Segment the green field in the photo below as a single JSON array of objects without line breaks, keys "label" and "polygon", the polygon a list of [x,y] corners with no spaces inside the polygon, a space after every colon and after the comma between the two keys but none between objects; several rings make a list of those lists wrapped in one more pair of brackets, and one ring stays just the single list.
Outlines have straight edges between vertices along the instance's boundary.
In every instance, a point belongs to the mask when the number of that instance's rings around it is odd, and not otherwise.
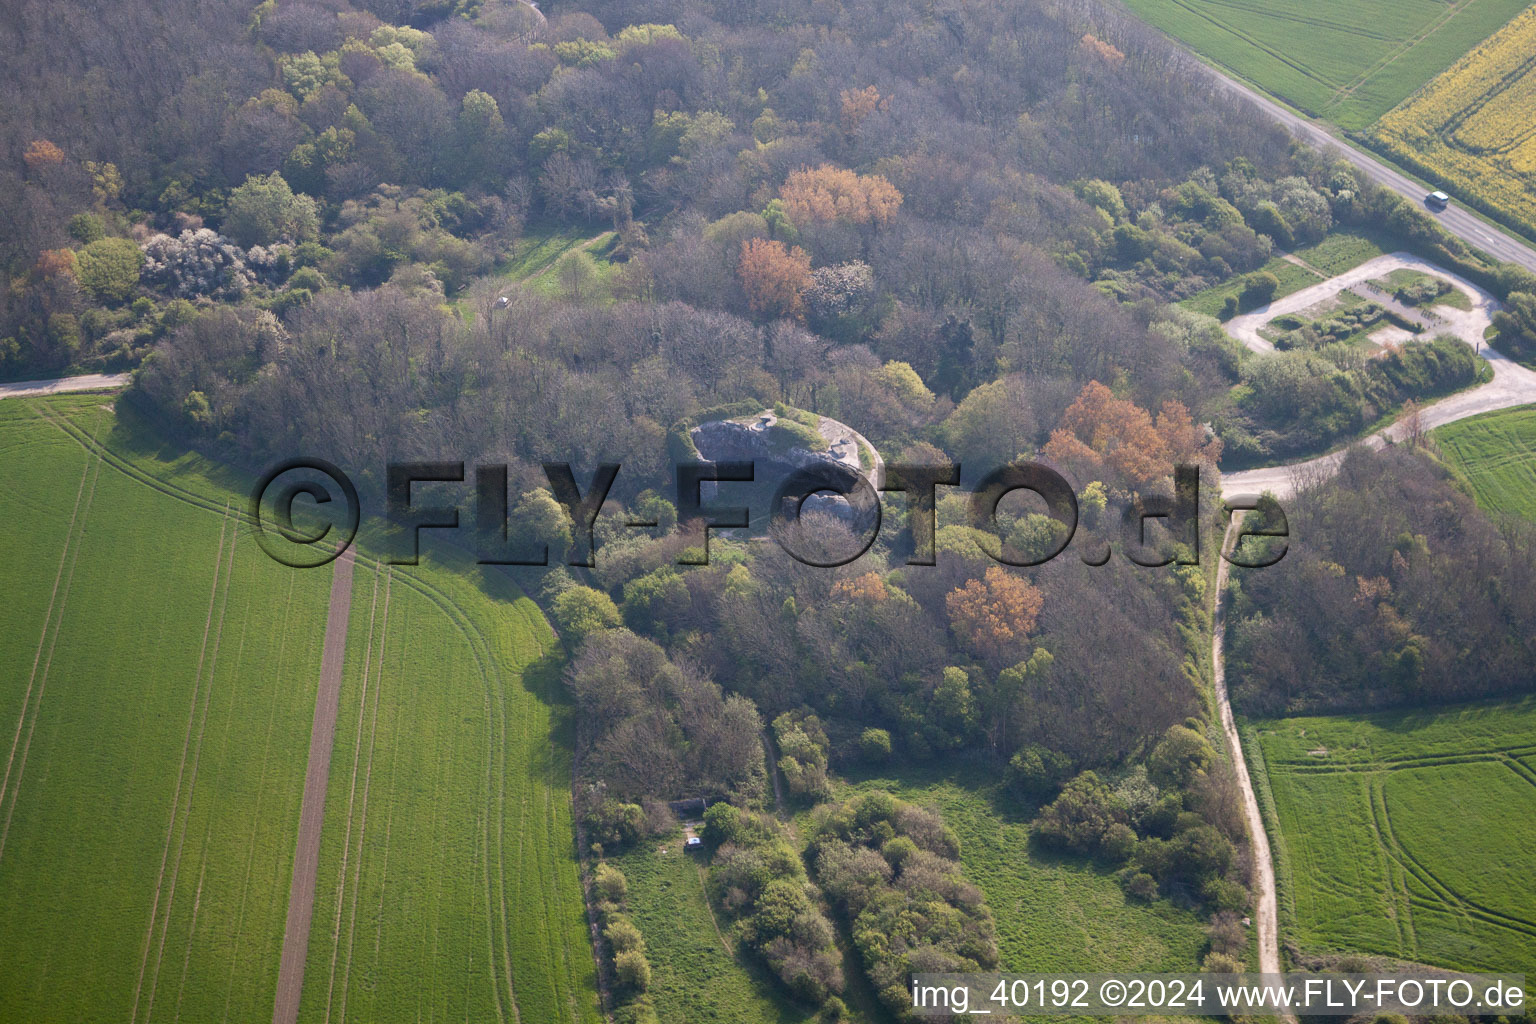
[{"label": "green field", "polygon": [[1249,730],[1248,745],[1261,753],[1278,827],[1275,848],[1281,893],[1282,931],[1308,952],[1357,951],[1459,969],[1536,973],[1536,891],[1529,883],[1536,865],[1536,698],[1516,702],[1472,705],[1450,710],[1401,712],[1364,716],[1314,717],[1261,722]]},{"label": "green field", "polygon": [[[9,754],[0,817],[0,1019],[257,1020],[271,1017],[332,572],[287,570],[262,554],[239,513],[246,500],[239,477],[171,448],[98,396],[0,402],[0,464],[10,485],[0,497],[7,546],[27,571],[12,574],[0,639],[0,758]],[[535,607],[504,580],[477,580],[442,560],[382,574],[365,549],[358,561],[302,1011],[302,1019],[355,1019],[598,1020],[595,981],[574,857],[563,728],[551,696],[550,631]]]},{"label": "green field", "polygon": [[1374,232],[1352,227],[1335,227],[1316,245],[1295,249],[1295,255],[1309,266],[1319,271],[1326,277],[1337,276],[1384,253],[1382,239]]},{"label": "green field", "polygon": [[1078,858],[1064,857],[1043,850],[1032,840],[1028,817],[1013,812],[994,771],[975,766],[949,770],[918,767],[886,770],[882,775],[858,779],[852,790],[883,789],[911,802],[936,808],[961,842],[961,859],[967,878],[982,890],[997,922],[999,970],[1020,972],[1195,971],[1206,944],[1202,918],[1163,899],[1145,905],[1128,899],[1113,873]]},{"label": "green field", "polygon": [[1486,414],[1452,423],[1436,429],[1432,434],[1448,460],[1465,476],[1480,507],[1489,512],[1519,516],[1536,522],[1536,406],[1525,406]]},{"label": "green field", "polygon": [[[1275,275],[1280,284],[1273,297],[1280,298],[1342,273],[1384,253],[1374,233],[1352,228],[1340,228],[1331,232],[1315,245],[1296,249],[1293,255],[1303,262],[1304,266],[1278,256],[1271,259],[1260,269]],[[1237,297],[1243,288],[1246,275],[1238,275],[1227,281],[1182,300],[1179,305],[1192,311],[1219,317],[1228,296]]]},{"label": "green field", "polygon": [[629,885],[628,908],[645,941],[653,973],[649,992],[661,1020],[708,1024],[797,1024],[815,1019],[815,1009],[798,1007],[789,1000],[767,970],[742,962],[729,918],[716,920],[706,895],[706,859],[701,855],[683,853],[681,832],[660,841],[648,837],[612,862],[624,873]]},{"label": "green field", "polygon": [[[1191,311],[1215,317],[1221,316],[1227,296],[1237,297],[1243,289],[1245,275],[1240,275],[1221,284],[1195,294],[1181,301],[1179,305]],[[1323,278],[1305,268],[1275,256],[1259,269],[1274,275],[1280,283],[1274,294],[1274,298],[1280,298],[1320,282]]]},{"label": "green field", "polygon": [[1529,0],[1322,0],[1125,0],[1132,12],[1183,42],[1202,55],[1300,109],[1348,128],[1365,128],[1527,7]]}]

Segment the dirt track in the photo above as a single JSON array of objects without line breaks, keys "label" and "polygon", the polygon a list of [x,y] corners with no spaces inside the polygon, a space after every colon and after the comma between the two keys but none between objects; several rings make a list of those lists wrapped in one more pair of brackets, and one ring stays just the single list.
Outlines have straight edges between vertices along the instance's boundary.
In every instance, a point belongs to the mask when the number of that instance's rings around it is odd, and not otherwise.
[{"label": "dirt track", "polygon": [[[1218,566],[1216,608],[1213,629],[1213,674],[1220,721],[1242,793],[1244,812],[1254,849],[1255,873],[1255,918],[1257,926],[1260,968],[1261,973],[1279,973],[1276,885],[1270,847],[1232,714],[1224,672],[1223,632],[1225,611],[1221,598],[1227,581],[1229,564],[1224,557]],[[1230,551],[1241,517],[1234,517],[1223,544],[1224,551]]]},{"label": "dirt track", "polygon": [[[1263,308],[1233,319],[1226,326],[1232,336],[1257,352],[1273,348],[1256,334],[1256,328],[1275,316],[1300,310],[1343,289],[1399,268],[1416,269],[1446,279],[1470,300],[1471,311],[1438,306],[1434,310],[1445,323],[1428,334],[1451,333],[1476,350],[1492,369],[1491,381],[1421,406],[1417,424],[1422,431],[1482,413],[1536,402],[1536,374],[1483,343],[1483,335],[1499,305],[1493,295],[1451,272],[1406,253],[1395,253],[1373,259],[1346,273],[1283,298]],[[1223,474],[1223,490],[1230,495],[1249,495],[1269,491],[1282,500],[1295,494],[1298,487],[1334,474],[1348,449],[1341,449],[1326,455],[1293,464]],[[1410,425],[1401,420],[1355,443],[1374,448],[1405,438]]]},{"label": "dirt track", "polygon": [[350,607],[355,550],[349,547],[335,562],[303,798],[273,1017],[274,1024],[295,1024],[297,1019],[313,910],[324,807],[336,725]]},{"label": "dirt track", "polygon": [[131,380],[131,374],[117,374],[113,375],[91,374],[73,377],[0,384],[0,398],[23,397],[87,391],[108,390],[126,386]]}]

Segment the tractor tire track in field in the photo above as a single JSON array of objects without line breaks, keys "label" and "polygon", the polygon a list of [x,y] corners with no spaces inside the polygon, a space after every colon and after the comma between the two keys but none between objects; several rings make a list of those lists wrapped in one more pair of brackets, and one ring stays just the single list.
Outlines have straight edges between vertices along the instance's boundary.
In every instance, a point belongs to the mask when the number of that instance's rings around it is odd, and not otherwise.
[{"label": "tractor tire track in field", "polygon": [[355,554],[350,546],[335,560],[316,702],[296,846],[290,894],[273,1014],[273,1024],[296,1024],[313,910],[321,833],[342,678]]},{"label": "tractor tire track in field", "polygon": [[191,746],[193,728],[196,718],[197,702],[203,659],[206,654],[207,639],[211,631],[224,555],[224,545],[230,529],[229,509],[226,505],[222,519],[214,578],[210,590],[210,598],[197,670],[194,680],[193,696],[181,754],[161,862],[156,882],[150,917],[141,954],[141,963],[135,986],[129,1022],[137,1021],[139,1004],[162,893],[179,808],[188,752]]},{"label": "tractor tire track in field", "polygon": [[[146,1022],[151,1018],[161,972],[188,828],[191,820],[206,723],[212,700],[213,685],[221,643],[239,533],[237,521],[231,527],[227,564],[222,567],[223,593],[213,634],[212,650],[207,660],[207,672],[203,672],[204,656],[200,654],[197,673],[194,677],[194,708],[200,691],[204,693],[188,783],[185,810],[181,812],[181,827],[172,868],[169,891],[166,895],[166,908],[153,972],[151,976],[145,1013]],[[208,653],[208,631],[206,625],[202,650]],[[206,677],[206,688],[201,684]]]},{"label": "tractor tire track in field", "polygon": [[[86,461],[66,533],[65,542],[51,592],[49,604],[7,760],[4,777],[0,781],[0,806],[4,806],[7,793],[12,797],[0,833],[0,859],[3,854],[22,779],[46,684],[80,547],[83,543],[86,519],[81,517],[82,509],[88,518],[101,463],[99,459]],[[38,697],[28,724],[28,709],[35,688]],[[42,661],[45,642],[48,649],[46,664]],[[47,644],[50,625],[53,625],[52,642]],[[24,726],[26,730],[25,746],[21,745]],[[19,747],[21,755],[19,766],[15,763]],[[40,663],[43,667],[40,685],[38,673]],[[63,588],[63,601],[59,601],[61,584]],[[14,788],[12,784],[13,766],[15,770]],[[58,614],[56,623],[54,612],[57,606]],[[90,481],[89,492],[86,486],[88,477]],[[79,524],[78,537],[76,533],[77,520]]]},{"label": "tractor tire track in field", "polygon": [[1275,774],[1320,775],[1359,773],[1370,773],[1403,769],[1437,767],[1479,763],[1503,763],[1525,755],[1531,750],[1527,745],[1509,748],[1480,750],[1434,755],[1412,755],[1366,762],[1339,763],[1288,761],[1269,761],[1270,771]]},{"label": "tractor tire track in field", "polygon": [[1339,103],[1353,96],[1355,92],[1369,81],[1441,30],[1458,14],[1470,6],[1470,0],[1453,0],[1444,12],[1417,33],[1405,40],[1392,52],[1362,72],[1354,79],[1338,89],[1325,105],[1325,109],[1334,107]]},{"label": "tractor tire track in field", "polygon": [[[1536,923],[1495,910],[1464,895],[1445,882],[1418,858],[1411,853],[1398,837],[1392,824],[1385,788],[1385,779],[1372,780],[1379,809],[1373,805],[1373,812],[1379,817],[1376,826],[1384,848],[1406,873],[1414,877],[1442,902],[1443,909],[1460,913],[1493,925],[1531,936],[1536,936]],[[1413,897],[1405,885],[1404,890],[1405,900],[1411,901]]]},{"label": "tractor tire track in field", "polygon": [[[228,515],[229,508],[212,499],[146,472],[111,450],[64,417],[44,408],[38,411],[89,452],[124,475],[169,497],[208,511]],[[445,614],[465,639],[489,693],[500,695],[503,682],[486,633],[461,606],[443,591],[424,580],[401,574],[399,581],[420,594]],[[496,969],[492,967],[493,987],[498,1019],[506,1020],[505,1004],[510,1004],[514,1022],[520,1022],[521,1017],[512,976],[510,956],[512,927],[506,916],[505,847],[498,842],[496,887],[502,906],[500,936],[504,977],[496,978]],[[388,855],[393,809],[393,803],[386,818],[385,852],[381,872],[387,876]],[[365,558],[364,563],[377,571],[386,568],[381,561]],[[382,877],[378,913],[381,921],[385,896]],[[347,989],[344,984],[340,1020],[345,1021]],[[504,721],[499,738],[503,746],[509,741]],[[375,932],[375,959],[379,955],[381,935]],[[238,521],[245,522],[245,514],[236,511]],[[357,548],[351,547],[346,556],[354,555]],[[508,987],[504,995],[500,987],[503,983]],[[135,1005],[140,997],[136,990]]]},{"label": "tractor tire track in field", "polygon": [[1418,953],[1411,922],[1411,895],[1406,877],[1408,873],[1395,849],[1395,842],[1387,818],[1384,793],[1380,777],[1374,776],[1366,781],[1366,795],[1370,808],[1370,819],[1379,854],[1386,863],[1381,864],[1390,891],[1384,895],[1390,900],[1392,911],[1392,922],[1397,935],[1399,955],[1416,960]]},{"label": "tractor tire track in field", "polygon": [[364,663],[361,675],[362,685],[353,748],[353,756],[346,815],[346,827],[335,895],[336,907],[332,930],[332,950],[327,987],[325,1020],[328,1024],[334,992],[336,970],[340,946],[341,925],[345,906],[347,872],[350,855],[356,791],[357,774],[361,755],[364,722],[367,716],[367,703],[373,652],[378,598],[378,575],[374,574],[370,598],[369,621]]},{"label": "tractor tire track in field", "polygon": [[[344,1020],[350,980],[357,914],[358,895],[361,889],[362,853],[366,839],[367,815],[369,808],[384,660],[393,576],[392,568],[386,570],[384,600],[378,646],[379,650],[373,690],[374,701],[369,730],[368,745],[356,853],[348,929],[346,961],[343,970],[340,1018]],[[340,921],[343,902],[347,854],[344,850],[342,878],[338,893],[336,949],[333,953],[332,980],[334,985],[335,962],[340,952]],[[357,758],[361,751],[362,718],[366,712],[365,706],[360,706],[357,746],[354,757],[354,787]],[[365,661],[363,704],[366,705],[368,668]],[[331,994],[328,990],[326,1020],[328,1024],[331,1011]],[[375,571],[375,599],[378,575]],[[373,647],[370,642],[369,657]]]},{"label": "tractor tire track in field", "polygon": [[[246,853],[246,866],[243,879],[229,973],[225,987],[226,996],[220,1024],[228,1024],[230,1005],[234,993],[236,968],[240,961],[240,943],[245,933],[245,913],[251,886],[251,878],[254,867],[259,829],[254,824],[261,821],[261,807],[268,787],[264,785],[258,790],[255,808],[251,817],[252,827]],[[264,737],[261,765],[271,765],[271,742],[276,720],[278,702],[272,701],[269,705],[269,716]],[[283,622],[287,622],[292,606],[296,577],[291,574],[284,603]],[[284,665],[288,632],[285,628],[280,637],[276,664]]]}]

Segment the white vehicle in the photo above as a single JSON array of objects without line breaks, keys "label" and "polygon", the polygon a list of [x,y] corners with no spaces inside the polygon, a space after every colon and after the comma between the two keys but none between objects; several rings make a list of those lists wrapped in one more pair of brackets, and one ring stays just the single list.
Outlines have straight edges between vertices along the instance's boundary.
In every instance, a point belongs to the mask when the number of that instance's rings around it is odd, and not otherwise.
[{"label": "white vehicle", "polygon": [[1450,203],[1450,197],[1445,192],[1437,190],[1428,194],[1425,198],[1425,203],[1430,206],[1443,209]]}]

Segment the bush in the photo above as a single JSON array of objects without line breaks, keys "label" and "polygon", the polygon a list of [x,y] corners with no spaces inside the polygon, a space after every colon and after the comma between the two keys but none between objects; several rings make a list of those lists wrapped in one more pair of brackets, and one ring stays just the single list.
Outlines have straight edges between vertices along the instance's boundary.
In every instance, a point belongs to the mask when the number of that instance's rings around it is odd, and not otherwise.
[{"label": "bush", "polygon": [[1124,889],[1127,895],[1138,900],[1149,902],[1155,899],[1158,894],[1158,885],[1154,876],[1142,871],[1133,873],[1126,878],[1123,884]]},{"label": "bush", "polygon": [[607,863],[600,863],[595,870],[593,878],[593,886],[600,896],[614,903],[622,902],[627,896],[627,879],[619,869]]},{"label": "bush", "polygon": [[858,796],[831,812],[818,826],[809,851],[821,888],[847,916],[854,944],[863,959],[869,981],[888,1010],[901,1020],[910,1019],[911,1003],[905,983],[913,972],[972,972],[994,968],[997,962],[995,926],[981,893],[966,881],[958,857],[958,845],[936,814],[879,792]]},{"label": "bush", "polygon": [[1009,761],[1008,774],[1010,784],[1029,799],[1041,799],[1053,795],[1067,778],[1071,769],[1071,762],[1065,755],[1037,744],[1030,744],[1017,751]]},{"label": "bush", "polygon": [[601,846],[611,848],[624,847],[635,841],[642,834],[645,823],[645,813],[639,805],[607,799],[586,814],[585,822],[590,838]]},{"label": "bush", "polygon": [[718,847],[727,843],[740,842],[744,835],[742,812],[735,806],[722,802],[711,805],[706,809],[701,837],[712,846]]},{"label": "bush", "polygon": [[864,730],[860,736],[859,745],[861,757],[866,761],[872,763],[882,763],[890,759],[892,751],[891,737],[887,730],[871,727]]},{"label": "bush", "polygon": [[632,951],[644,952],[644,941],[638,928],[629,918],[615,914],[609,920],[603,932],[603,936],[615,954]]},{"label": "bush", "polygon": [[1237,912],[1245,909],[1249,902],[1249,894],[1247,889],[1241,885],[1228,879],[1217,877],[1212,877],[1206,881],[1201,890],[1201,896],[1205,903],[1214,911],[1224,911]]},{"label": "bush", "polygon": [[575,586],[561,593],[555,600],[553,609],[556,620],[563,636],[572,644],[578,644],[589,635],[600,630],[619,626],[621,622],[620,614],[612,599],[600,591],[584,586]]},{"label": "bush", "polygon": [[1258,271],[1246,276],[1240,296],[1240,302],[1243,308],[1253,308],[1267,304],[1272,300],[1279,286],[1278,278],[1270,272]]},{"label": "bush", "polygon": [[1184,726],[1176,725],[1169,728],[1154,749],[1147,762],[1148,773],[1154,782],[1165,788],[1182,789],[1197,777],[1205,774],[1215,759],[1215,751],[1205,737]]},{"label": "bush", "polygon": [[1055,800],[1041,811],[1035,823],[1040,836],[1049,843],[1077,853],[1123,859],[1124,834],[1114,826],[1128,826],[1128,814],[1126,808],[1094,772],[1088,771],[1079,775],[1067,784]]},{"label": "bush", "polygon": [[133,241],[125,238],[102,238],[87,245],[77,254],[75,273],[80,285],[99,301],[117,304],[127,299],[138,283],[144,255]]},{"label": "bush", "polygon": [[736,918],[738,931],[747,947],[760,957],[797,998],[815,1004],[842,990],[843,980],[832,927],[819,908],[799,854],[784,840],[783,829],[773,818],[738,811],[733,814],[706,815],[706,828],[712,832],[728,830],[735,838],[718,849],[711,875],[711,892],[722,907]]},{"label": "bush", "polygon": [[1238,974],[1243,973],[1245,968],[1242,961],[1232,956],[1215,952],[1211,952],[1206,955],[1201,965],[1201,971],[1205,973],[1228,974]]},{"label": "bush", "polygon": [[651,968],[644,954],[636,949],[615,954],[614,961],[615,974],[620,985],[641,992],[647,990],[651,981]]}]

